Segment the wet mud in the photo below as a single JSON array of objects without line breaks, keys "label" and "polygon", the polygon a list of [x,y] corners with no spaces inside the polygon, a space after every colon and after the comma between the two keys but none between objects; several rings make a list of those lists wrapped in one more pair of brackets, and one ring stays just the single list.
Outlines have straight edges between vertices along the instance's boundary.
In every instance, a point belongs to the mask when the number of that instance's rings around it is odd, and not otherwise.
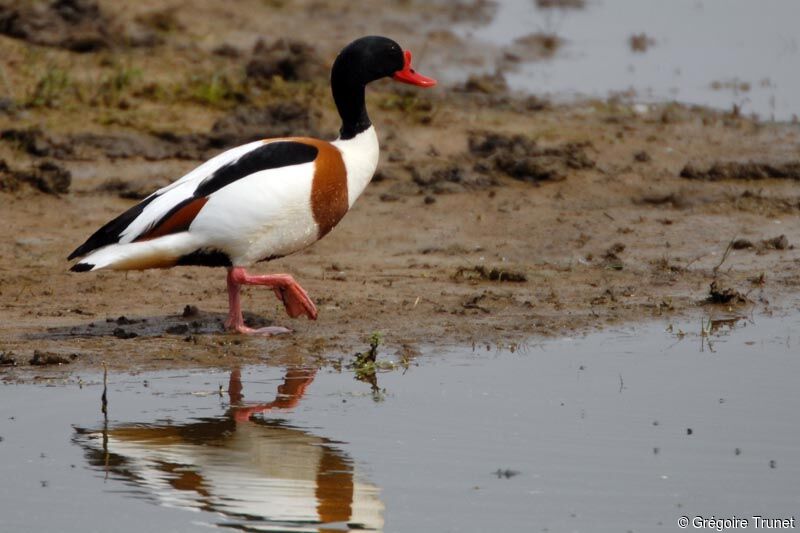
[{"label": "wet mud", "polygon": [[[223,149],[262,137],[293,135],[335,137],[339,125],[327,84],[327,71],[353,18],[345,2],[252,3],[250,13],[224,11],[213,1],[198,2],[193,10],[172,10],[149,0],[126,10],[111,2],[98,3],[102,15],[130,32],[143,26],[157,35],[156,52],[114,43],[81,52],[20,34],[0,36],[7,53],[0,61],[11,87],[0,110],[0,196],[5,231],[0,239],[0,352],[14,354],[14,373],[29,367],[36,350],[70,359],[70,368],[96,367],[104,361],[114,368],[158,368],[278,360],[317,360],[361,352],[373,333],[382,333],[384,349],[402,355],[423,344],[489,341],[503,343],[667,316],[689,316],[706,308],[712,281],[747,295],[748,305],[759,310],[797,309],[799,292],[800,197],[796,188],[797,127],[787,123],[762,123],[739,114],[674,104],[631,105],[618,98],[564,104],[509,91],[503,74],[459,79],[423,93],[383,81],[369,88],[368,105],[383,152],[376,178],[343,222],[327,238],[295,256],[258,265],[256,272],[290,272],[307,289],[321,311],[318,321],[289,320],[270,293],[251,288],[243,295],[253,323],[289,326],[295,333],[273,338],[241,338],[220,332],[227,304],[223,270],[196,268],[124,273],[69,274],[65,257],[98,226]],[[415,9],[391,7],[392,20],[366,14],[370,32],[392,34],[414,52],[421,70],[436,77],[446,62],[474,58],[467,42],[446,30],[454,19],[481,21],[492,8],[479,2],[460,12],[447,3],[427,3],[425,21]],[[317,41],[275,40],[264,35],[301,35],[310,31],[321,36]],[[198,45],[191,32],[207,30],[212,36]],[[182,316],[186,305],[199,309],[195,317]]]}]

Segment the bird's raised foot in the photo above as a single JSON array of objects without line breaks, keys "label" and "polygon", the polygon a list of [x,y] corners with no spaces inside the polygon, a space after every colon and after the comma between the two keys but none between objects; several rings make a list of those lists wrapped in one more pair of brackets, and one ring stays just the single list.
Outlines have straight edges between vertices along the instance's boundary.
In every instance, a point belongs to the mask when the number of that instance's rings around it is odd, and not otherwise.
[{"label": "bird's raised foot", "polygon": [[283,303],[287,313],[293,319],[305,314],[309,319],[316,320],[318,313],[315,305],[306,292],[290,274],[252,275],[247,273],[245,269],[240,267],[232,267],[228,273],[229,294],[238,290],[237,285],[258,285],[271,287],[279,300]]},{"label": "bird's raised foot", "polygon": [[289,282],[283,285],[274,287],[273,289],[278,299],[282,301],[288,315],[294,319],[304,314],[311,320],[316,320],[318,313],[317,308],[306,292],[294,279],[290,278]]}]

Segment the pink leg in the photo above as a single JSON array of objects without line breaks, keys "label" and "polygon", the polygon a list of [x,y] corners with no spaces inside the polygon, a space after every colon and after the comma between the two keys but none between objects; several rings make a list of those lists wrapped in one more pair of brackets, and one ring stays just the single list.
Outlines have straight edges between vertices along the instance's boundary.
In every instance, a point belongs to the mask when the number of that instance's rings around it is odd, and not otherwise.
[{"label": "pink leg", "polygon": [[286,274],[266,275],[250,275],[241,267],[233,267],[228,269],[227,282],[229,298],[229,315],[225,324],[227,328],[242,333],[254,333],[266,335],[271,335],[290,332],[287,328],[271,327],[254,330],[244,325],[240,302],[240,286],[244,284],[271,286],[277,297],[283,302],[288,315],[294,318],[304,314],[311,319],[317,319],[317,309],[306,293],[292,277]]}]

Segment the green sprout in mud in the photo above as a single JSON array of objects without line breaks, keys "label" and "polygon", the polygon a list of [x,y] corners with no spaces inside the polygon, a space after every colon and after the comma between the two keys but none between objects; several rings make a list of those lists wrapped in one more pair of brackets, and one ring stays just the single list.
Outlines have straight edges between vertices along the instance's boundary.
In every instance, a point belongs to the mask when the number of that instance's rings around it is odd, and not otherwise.
[{"label": "green sprout in mud", "polygon": [[191,76],[187,84],[187,88],[191,99],[198,103],[218,107],[226,107],[236,102],[237,92],[227,76],[221,75],[215,73],[208,76]]},{"label": "green sprout in mud", "polygon": [[[377,360],[378,349],[383,342],[383,334],[379,332],[373,332],[369,338],[370,349],[366,351],[355,354],[355,360],[350,367],[355,370],[357,379],[375,374],[377,370],[386,369],[390,370],[394,367],[392,363],[378,363]],[[386,367],[387,364],[391,366]]]},{"label": "green sprout in mud", "polygon": [[398,93],[383,94],[376,96],[377,104],[382,110],[399,111],[414,122],[425,124],[430,123],[436,113],[436,111],[431,101],[421,97],[417,93],[411,92],[402,92]]},{"label": "green sprout in mud", "polygon": [[383,401],[386,392],[378,386],[377,379],[377,373],[381,371],[389,371],[395,369],[396,365],[392,361],[378,362],[377,359],[378,347],[383,343],[383,335],[379,332],[373,332],[369,338],[369,350],[356,354],[354,362],[348,366],[353,369],[356,379],[370,384],[372,389],[373,397],[374,401]]},{"label": "green sprout in mud", "polygon": [[73,82],[67,71],[54,66],[49,66],[42,76],[37,80],[36,84],[27,96],[25,103],[27,107],[54,107],[60,102],[66,92],[73,87]]},{"label": "green sprout in mud", "polygon": [[125,96],[132,92],[132,88],[137,81],[142,78],[143,74],[142,70],[136,67],[119,64],[114,64],[111,71],[102,78],[99,84],[95,100],[99,101],[108,106],[118,106]]}]

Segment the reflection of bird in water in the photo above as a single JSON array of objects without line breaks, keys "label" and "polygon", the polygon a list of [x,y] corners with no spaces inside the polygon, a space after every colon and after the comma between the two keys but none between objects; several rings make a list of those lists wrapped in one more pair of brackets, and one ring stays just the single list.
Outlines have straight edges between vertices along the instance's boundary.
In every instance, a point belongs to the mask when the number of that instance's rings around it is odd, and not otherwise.
[{"label": "reflection of bird in water", "polygon": [[353,529],[375,531],[383,528],[383,507],[377,487],[356,480],[352,461],[329,440],[289,426],[283,421],[252,418],[255,413],[295,407],[317,372],[307,369],[289,369],[275,399],[265,404],[241,405],[242,389],[239,370],[232,371],[229,389],[231,407],[224,417],[204,419],[181,425],[123,425],[100,431],[79,430],[75,440],[86,449],[90,464],[110,471],[147,491],[160,504],[220,513],[227,518],[226,526],[250,530],[313,531],[324,530],[325,524],[336,524],[337,531],[346,525]]}]

